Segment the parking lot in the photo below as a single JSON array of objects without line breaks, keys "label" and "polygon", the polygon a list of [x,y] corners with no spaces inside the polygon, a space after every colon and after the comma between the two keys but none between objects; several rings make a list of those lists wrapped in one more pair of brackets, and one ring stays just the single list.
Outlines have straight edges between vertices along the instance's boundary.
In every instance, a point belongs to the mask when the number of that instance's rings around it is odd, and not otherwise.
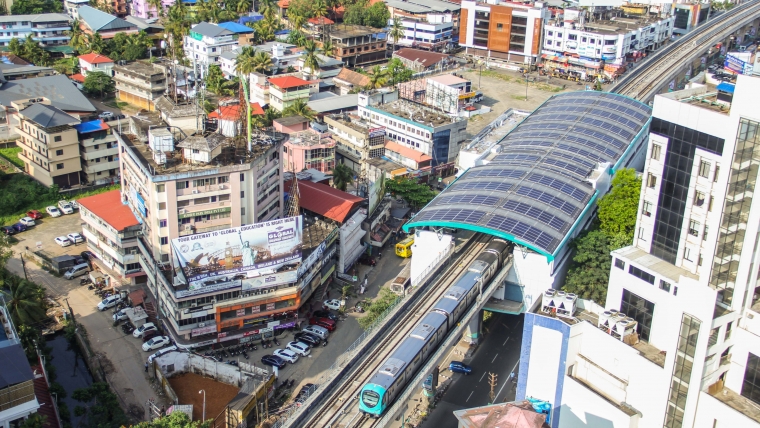
[{"label": "parking lot", "polygon": [[73,244],[67,247],[62,247],[55,243],[54,239],[59,236],[63,236],[74,232],[82,234],[81,220],[78,209],[73,214],[63,215],[60,217],[53,218],[43,212],[43,218],[35,221],[36,225],[27,229],[26,231],[18,233],[12,236],[18,241],[14,246],[14,251],[19,254],[26,246],[32,251],[41,250],[49,258],[56,257],[62,255],[77,255],[86,249],[86,243]]}]

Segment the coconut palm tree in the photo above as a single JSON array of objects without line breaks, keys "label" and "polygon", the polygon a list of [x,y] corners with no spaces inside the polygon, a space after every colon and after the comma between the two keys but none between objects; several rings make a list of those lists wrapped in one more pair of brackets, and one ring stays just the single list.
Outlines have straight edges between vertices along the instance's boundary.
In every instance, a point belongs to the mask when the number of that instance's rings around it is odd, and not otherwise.
[{"label": "coconut palm tree", "polygon": [[370,82],[368,85],[368,89],[378,89],[384,86],[388,80],[386,71],[382,70],[380,66],[377,65],[372,68],[372,72],[368,75]]},{"label": "coconut palm tree", "polygon": [[79,63],[77,57],[72,57],[70,58],[66,58],[58,59],[53,65],[53,67],[59,74],[70,75],[77,73],[79,69]]},{"label": "coconut palm tree", "polygon": [[267,53],[263,51],[258,51],[254,58],[254,71],[264,74],[271,73],[272,71],[273,64],[271,56]]},{"label": "coconut palm tree", "polygon": [[164,24],[165,32],[170,35],[170,51],[172,57],[177,58],[182,56],[182,45],[184,36],[189,33],[190,22],[187,18],[187,7],[180,1],[178,1],[168,9]]},{"label": "coconut palm tree", "polygon": [[0,291],[6,302],[7,307],[11,314],[16,325],[27,324],[33,324],[46,318],[46,308],[44,302],[44,292],[39,286],[32,282],[20,278],[16,276],[9,276],[4,279],[5,290]]},{"label": "coconut palm tree", "polygon": [[308,69],[312,76],[318,76],[320,68],[319,62],[320,62],[318,55],[318,48],[313,40],[307,40],[304,44],[303,48],[304,50],[303,63],[304,61],[303,70]]},{"label": "coconut palm tree", "polygon": [[300,31],[300,30],[305,24],[307,20],[307,18],[301,15],[295,14],[291,15],[288,15],[288,19],[290,23],[293,30],[296,31]]},{"label": "coconut palm tree", "polygon": [[316,118],[316,112],[309,107],[308,108],[307,102],[302,99],[298,99],[292,104],[283,110],[283,117],[296,116],[301,116],[308,119],[310,121]]},{"label": "coconut palm tree", "polygon": [[78,19],[74,19],[71,24],[71,30],[64,32],[70,37],[69,46],[75,50],[80,52],[87,49],[87,41],[86,34],[82,31],[81,26],[81,21]]},{"label": "coconut palm tree", "polygon": [[314,16],[314,17],[318,18],[323,17],[327,15],[327,6],[324,0],[315,0],[312,5],[312,12]]},{"label": "coconut palm tree", "polygon": [[274,120],[279,118],[283,115],[278,111],[272,108],[268,108],[265,112],[263,119],[264,125],[265,127],[272,126]]},{"label": "coconut palm tree", "polygon": [[258,12],[262,14],[262,15],[266,15],[266,11],[275,12],[276,10],[276,4],[275,0],[259,0],[259,8]]},{"label": "coconut palm tree", "polygon": [[99,33],[95,33],[88,36],[88,44],[90,51],[100,54],[102,54],[106,51],[107,47],[105,40],[104,41]]},{"label": "coconut palm tree", "polygon": [[235,2],[234,10],[237,14],[242,15],[247,13],[251,11],[252,4],[252,0],[237,0],[236,4]]},{"label": "coconut palm tree", "polygon": [[388,37],[393,40],[392,47],[392,51],[394,53],[397,42],[405,37],[405,28],[400,18],[398,17],[394,17],[388,31]]},{"label": "coconut palm tree", "polygon": [[334,57],[336,52],[336,49],[331,39],[327,38],[322,44],[321,50],[323,54],[330,57]]},{"label": "coconut palm tree", "polygon": [[146,2],[149,7],[153,7],[153,8],[156,12],[156,18],[161,18],[164,16],[163,1],[164,0],[146,0]]},{"label": "coconut palm tree", "polygon": [[352,170],[344,164],[340,163],[335,166],[333,170],[333,187],[342,191],[346,191],[348,184],[352,182],[354,174]]}]

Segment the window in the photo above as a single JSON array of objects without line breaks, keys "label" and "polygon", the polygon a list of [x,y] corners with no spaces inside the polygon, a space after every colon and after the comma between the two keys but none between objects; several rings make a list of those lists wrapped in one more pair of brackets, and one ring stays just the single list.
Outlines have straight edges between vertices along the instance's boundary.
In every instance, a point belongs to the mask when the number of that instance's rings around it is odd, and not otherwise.
[{"label": "window", "polygon": [[161,193],[165,192],[165,184],[157,184],[156,187],[156,191],[157,193]]},{"label": "window", "polygon": [[166,204],[165,202],[162,202],[158,203],[158,209],[161,210],[165,210],[166,208]]},{"label": "window", "polygon": [[59,170],[64,168],[64,163],[59,163],[57,164],[56,165],[56,169],[58,169]]},{"label": "window", "polygon": [[176,184],[176,189],[179,190],[185,189],[189,188],[189,181],[177,181]]},{"label": "window", "polygon": [[181,208],[182,207],[186,207],[190,205],[190,201],[188,200],[177,201],[177,206]]},{"label": "window", "polygon": [[625,314],[638,322],[637,330],[642,340],[649,341],[655,304],[623,288],[623,294],[620,308],[620,312]]},{"label": "window", "polygon": [[651,159],[658,160],[660,159],[661,146],[657,144],[653,144],[650,156]]},{"label": "window", "polygon": [[714,199],[714,197],[712,196],[710,196],[708,207],[708,211],[711,212],[712,210]]},{"label": "window", "polygon": [[202,198],[196,198],[193,203],[194,205],[205,204],[209,203],[209,197],[204,197]]},{"label": "window", "polygon": [[225,194],[223,195],[219,195],[218,198],[219,201],[228,201],[230,198],[230,194]]},{"label": "window", "polygon": [[729,322],[727,325],[725,335],[724,337],[724,341],[726,341],[730,339],[732,331],[732,328],[733,322]]},{"label": "window", "polygon": [[710,169],[710,163],[704,161],[700,161],[699,170],[699,176],[704,178],[708,178],[709,177]]},{"label": "window", "polygon": [[549,31],[547,32],[548,36],[553,36],[553,31]]},{"label": "window", "polygon": [[62,141],[62,137],[60,136],[55,136],[54,138],[54,142],[58,142]]},{"label": "window", "polygon": [[693,236],[697,236],[699,235],[699,231],[701,228],[701,224],[698,222],[694,220],[690,220],[689,227],[689,234]]},{"label": "window", "polygon": [[61,156],[63,155],[63,151],[62,149],[58,149],[57,151],[56,149],[56,156]]},{"label": "window", "polygon": [[241,207],[241,215],[245,215],[245,207]]},{"label": "window", "polygon": [[689,247],[685,247],[684,252],[684,259],[688,261],[692,261],[691,256],[691,252]]},{"label": "window", "polygon": [[632,265],[629,265],[629,274],[630,274],[640,279],[653,285],[655,284],[655,277],[652,275]]},{"label": "window", "polygon": [[671,288],[671,284],[670,283],[663,280],[660,280],[659,288],[669,293]]},{"label": "window", "polygon": [[229,181],[229,176],[219,176],[221,177],[217,177],[217,180],[218,184],[222,184],[230,182]]},{"label": "window", "polygon": [[673,368],[673,372],[670,384],[671,385],[664,424],[664,428],[681,428],[683,425],[684,409],[688,393],[697,341],[701,324],[699,320],[687,314],[683,314],[678,343],[676,350],[675,363]]},{"label": "window", "polygon": [[719,175],[720,168],[717,164],[716,166],[715,173],[713,178],[713,182],[717,182]]},{"label": "window", "polygon": [[625,263],[623,260],[619,259],[616,258],[614,262],[615,267],[616,267],[619,269],[624,270],[625,268]]},{"label": "window", "polygon": [[245,193],[244,191],[240,191],[240,198],[244,198],[245,197]]},{"label": "window", "polygon": [[243,173],[241,173],[239,178],[240,180],[240,182],[244,182],[245,178],[245,174]]},{"label": "window", "polygon": [[166,219],[162,219],[160,220],[159,221],[159,227],[162,228],[167,227],[167,221]]},{"label": "window", "polygon": [[646,241],[645,236],[645,229],[642,227],[641,226],[638,230],[638,239],[643,240],[641,241]]},{"label": "window", "polygon": [[650,173],[649,172],[647,179],[647,186],[650,188],[655,188],[657,183],[657,177]]},{"label": "window", "polygon": [[700,207],[704,204],[706,197],[705,193],[699,191],[695,191],[694,205]]},{"label": "window", "polygon": [[673,291],[673,295],[676,296],[677,296],[678,287],[676,286],[674,286],[673,289],[674,289]]},{"label": "window", "polygon": [[652,207],[652,203],[648,201],[645,200],[643,203],[643,207],[642,212],[644,216],[650,217],[651,215]]},{"label": "window", "polygon": [[160,245],[167,245],[168,243],[168,237],[160,237]]},{"label": "window", "polygon": [[497,23],[497,29],[496,27],[497,32],[503,32],[503,24],[501,23]]}]

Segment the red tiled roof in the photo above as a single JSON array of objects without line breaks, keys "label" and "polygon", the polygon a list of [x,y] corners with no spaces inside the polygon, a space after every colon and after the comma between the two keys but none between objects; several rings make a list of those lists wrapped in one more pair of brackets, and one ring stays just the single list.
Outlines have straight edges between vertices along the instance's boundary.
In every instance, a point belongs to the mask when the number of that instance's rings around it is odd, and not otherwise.
[{"label": "red tiled roof", "polygon": [[69,78],[76,81],[80,83],[84,83],[85,79],[85,76],[80,73],[75,74],[68,77],[71,77]]},{"label": "red tiled roof", "polygon": [[289,5],[290,0],[279,0],[278,2],[278,6],[281,8],[286,9],[290,6]]},{"label": "red tiled roof", "polygon": [[306,86],[310,84],[310,82],[293,76],[286,76],[284,77],[277,77],[269,78],[268,81],[271,85],[275,86],[281,89],[285,89],[293,87]]},{"label": "red tiled roof", "polygon": [[139,223],[132,212],[130,208],[122,203],[121,194],[119,190],[114,190],[76,200],[79,204],[107,223],[119,232],[129,227],[138,225]]},{"label": "red tiled roof", "polygon": [[[234,104],[236,105],[221,106],[216,110],[208,115],[209,119],[236,120],[240,117],[240,104]],[[257,103],[251,103],[251,113],[253,116],[260,115],[264,115],[264,111],[262,107]]]},{"label": "red tiled roof", "polygon": [[[299,201],[299,205],[305,209],[324,216],[338,222],[343,223],[357,204],[361,203],[364,199],[339,190],[324,184],[298,180],[298,187],[300,196]],[[285,191],[289,192],[292,185],[292,180],[285,181]]]},{"label": "red tiled roof", "polygon": [[88,63],[92,64],[105,63],[113,63],[114,61],[107,57],[103,55],[95,53],[91,53],[83,55],[77,57],[82,60]]},{"label": "red tiled roof", "polygon": [[451,56],[449,55],[409,48],[402,48],[394,53],[393,56],[397,56],[412,61],[417,61],[425,67],[429,67]]},{"label": "red tiled roof", "polygon": [[44,376],[42,368],[39,365],[31,366],[32,371],[37,374],[33,380],[35,396],[40,406],[36,413],[46,417],[42,428],[60,428],[60,427],[53,404],[53,399],[46,380]]},{"label": "red tiled roof", "polygon": [[334,21],[326,17],[322,17],[316,18],[318,17],[314,17],[309,19],[308,18],[308,23],[315,25],[331,25],[335,23]]},{"label": "red tiled roof", "polygon": [[386,141],[385,146],[386,149],[400,154],[402,156],[413,160],[417,163],[433,159],[431,157],[421,152],[414,149],[403,146],[395,142],[391,141]]}]

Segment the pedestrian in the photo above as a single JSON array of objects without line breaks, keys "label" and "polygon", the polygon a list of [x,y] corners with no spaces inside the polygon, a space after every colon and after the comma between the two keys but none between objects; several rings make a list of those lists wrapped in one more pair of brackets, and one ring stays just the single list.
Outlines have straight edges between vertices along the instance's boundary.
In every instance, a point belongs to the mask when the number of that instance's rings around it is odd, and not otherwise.
[{"label": "pedestrian", "polygon": [[149,368],[149,364],[147,361],[145,364],[145,372],[147,373]]},{"label": "pedestrian", "polygon": [[512,371],[509,377],[510,381],[514,381],[515,373],[513,372]]}]

